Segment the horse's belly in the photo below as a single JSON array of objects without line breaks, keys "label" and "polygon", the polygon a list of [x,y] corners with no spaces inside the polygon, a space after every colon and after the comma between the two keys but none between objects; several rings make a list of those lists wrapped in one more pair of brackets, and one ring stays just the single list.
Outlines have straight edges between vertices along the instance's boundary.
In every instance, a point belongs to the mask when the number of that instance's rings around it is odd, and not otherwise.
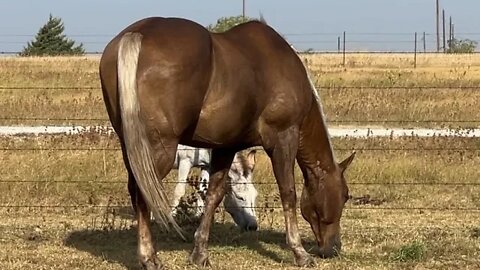
[{"label": "horse's belly", "polygon": [[[255,133],[258,115],[259,105],[262,101],[255,93],[254,89],[258,88],[251,79],[239,80],[239,78],[234,80],[230,74],[216,74],[221,78],[208,90],[200,112],[199,117],[194,129],[193,139],[199,142],[222,146],[231,145],[249,144],[253,133]],[[219,83],[224,80],[231,83]],[[225,77],[230,79],[226,80]]]},{"label": "horse's belly", "polygon": [[210,113],[206,112],[201,114],[194,133],[192,137],[194,141],[208,144],[217,145],[242,144],[251,143],[252,137],[254,137],[255,129],[255,121],[251,116],[240,113],[240,111],[231,109],[220,112]]}]

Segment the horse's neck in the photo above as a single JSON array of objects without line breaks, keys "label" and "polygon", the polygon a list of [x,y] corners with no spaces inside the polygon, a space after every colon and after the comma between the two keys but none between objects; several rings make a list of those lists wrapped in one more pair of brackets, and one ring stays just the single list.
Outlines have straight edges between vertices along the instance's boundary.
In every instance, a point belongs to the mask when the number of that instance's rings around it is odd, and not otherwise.
[{"label": "horse's neck", "polygon": [[300,129],[299,149],[297,157],[297,161],[301,167],[312,169],[319,166],[322,170],[329,171],[334,169],[335,161],[328,131],[324,119],[324,117],[321,106],[318,100],[313,99],[312,105],[310,111],[305,118]]}]

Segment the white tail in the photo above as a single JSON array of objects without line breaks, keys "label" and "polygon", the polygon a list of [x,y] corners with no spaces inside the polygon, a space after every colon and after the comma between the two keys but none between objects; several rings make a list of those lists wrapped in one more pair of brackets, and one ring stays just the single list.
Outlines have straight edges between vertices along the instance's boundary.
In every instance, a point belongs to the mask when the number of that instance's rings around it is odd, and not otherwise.
[{"label": "white tail", "polygon": [[169,229],[170,223],[183,239],[185,239],[181,229],[172,217],[167,197],[161,181],[156,174],[155,165],[150,143],[148,140],[145,125],[141,120],[140,111],[140,107],[137,94],[137,84],[136,77],[138,61],[142,39],[141,33],[126,33],[120,40],[118,55],[118,80],[120,107],[122,123],[123,137],[130,166],[139,188],[147,205],[153,213],[157,222],[161,223],[165,228]]}]

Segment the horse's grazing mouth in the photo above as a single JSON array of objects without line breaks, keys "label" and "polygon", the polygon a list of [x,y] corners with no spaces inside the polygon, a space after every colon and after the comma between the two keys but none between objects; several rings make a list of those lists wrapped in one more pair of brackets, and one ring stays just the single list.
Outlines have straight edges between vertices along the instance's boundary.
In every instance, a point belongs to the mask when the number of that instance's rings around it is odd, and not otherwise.
[{"label": "horse's grazing mouth", "polygon": [[[185,19],[153,17],[135,22],[120,33],[105,47],[100,63],[100,76],[104,99],[110,120],[119,137],[129,181],[129,191],[137,216],[139,236],[138,243],[139,260],[146,269],[161,269],[161,263],[155,255],[150,229],[149,208],[153,211],[158,221],[167,227],[173,226],[181,236],[182,231],[170,214],[170,207],[161,180],[171,171],[179,142],[198,147],[212,148],[210,181],[204,214],[195,235],[195,246],[189,258],[196,265],[209,265],[207,249],[209,234],[215,211],[226,191],[225,182],[236,152],[254,146],[262,146],[270,158],[285,213],[287,241],[295,256],[295,262],[301,266],[313,265],[313,260],[301,244],[296,217],[294,166],[297,160],[306,183],[318,183],[321,179],[322,185],[307,185],[307,192],[323,196],[307,196],[301,200],[301,208],[306,211],[304,216],[311,225],[319,222],[326,215],[340,218],[348,192],[344,172],[353,159],[353,155],[339,164],[335,161],[319,98],[302,62],[288,43],[264,21],[247,22],[220,34],[211,33],[201,25]],[[339,227],[322,234],[315,233],[317,239],[339,234]],[[208,108],[209,113],[202,116],[202,124],[196,127],[202,108]],[[321,164],[323,173],[311,173],[318,169],[316,164]],[[334,254],[325,249],[324,255]],[[248,138],[241,134],[252,134]],[[197,141],[187,141],[193,137]]]}]

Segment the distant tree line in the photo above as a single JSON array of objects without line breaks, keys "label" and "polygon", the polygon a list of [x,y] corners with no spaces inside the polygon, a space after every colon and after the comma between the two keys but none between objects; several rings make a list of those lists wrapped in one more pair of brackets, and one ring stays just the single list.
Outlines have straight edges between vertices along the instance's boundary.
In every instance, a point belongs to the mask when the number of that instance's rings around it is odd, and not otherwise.
[{"label": "distant tree line", "polygon": [[[61,19],[50,14],[48,21],[40,28],[33,40],[27,43],[26,48],[25,46],[19,56],[47,56],[70,55],[84,55],[85,51],[82,43],[75,45],[75,41],[67,38],[64,32],[65,28]],[[208,25],[207,30],[218,33],[226,31],[235,26],[248,21],[255,20],[255,18],[240,16],[221,17],[213,24]],[[471,53],[475,52],[477,46],[477,42],[469,39],[459,39],[453,38],[448,41],[446,52],[449,53]],[[305,52],[309,52],[310,49]]]}]

